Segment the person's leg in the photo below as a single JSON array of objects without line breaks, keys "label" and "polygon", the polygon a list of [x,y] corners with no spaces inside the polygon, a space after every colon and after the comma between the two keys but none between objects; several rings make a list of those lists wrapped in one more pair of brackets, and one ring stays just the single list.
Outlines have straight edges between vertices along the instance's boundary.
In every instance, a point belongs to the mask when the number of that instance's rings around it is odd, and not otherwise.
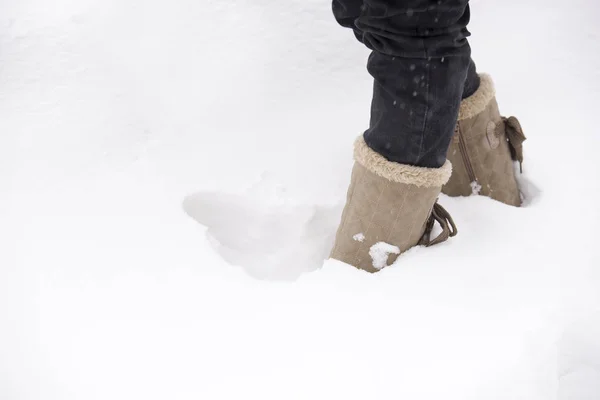
[{"label": "person's leg", "polygon": [[480,83],[480,78],[477,72],[476,66],[472,58],[471,58],[469,62],[469,66],[467,70],[467,74],[463,88],[462,98],[463,100],[471,96],[476,92],[479,87]]},{"label": "person's leg", "polygon": [[[355,143],[354,157],[355,162],[347,198],[331,257],[372,272],[388,265],[401,253],[418,244],[433,245],[455,235],[456,231],[449,215],[436,201],[442,187],[450,179],[451,167],[445,156],[455,125],[462,95],[470,66],[470,49],[466,40],[466,25],[469,19],[468,0],[437,1],[423,0],[366,0],[362,7],[350,0],[335,0],[334,13],[343,26],[352,27],[358,39],[372,50],[368,63],[368,69],[375,81],[372,104],[370,128]],[[435,220],[442,226],[442,232],[434,241],[429,238]],[[352,17],[358,8],[360,15],[357,19]]]},{"label": "person's leg", "polygon": [[[517,183],[512,170],[512,162],[516,160],[523,164],[522,143],[525,138],[516,118],[501,118],[494,97],[493,84],[489,76],[479,77],[474,62],[470,58],[468,65],[462,92],[458,123],[447,156],[454,166],[451,180],[444,187],[443,192],[450,196],[469,195],[476,192],[511,205],[519,205],[521,201]],[[400,10],[394,1],[376,1],[387,7],[382,10],[383,17],[379,22],[367,24],[366,34],[359,27],[365,28],[359,19],[369,15],[367,5],[361,0],[334,0],[333,5],[334,16],[341,25],[352,29],[359,40],[373,48],[377,47],[377,35],[385,37],[388,43],[381,46],[385,49],[393,39],[385,25],[386,17],[402,21],[397,15]],[[406,17],[415,17],[415,7],[420,6],[419,19],[413,23],[403,23],[403,27],[413,27],[417,33],[420,24],[431,25],[431,15],[421,19],[424,10],[436,12],[434,2],[414,1],[410,5],[406,2]],[[380,106],[374,106],[374,116],[381,115],[379,125],[372,126],[368,133],[374,136],[370,142],[377,143],[377,130],[387,125],[392,127],[406,116],[396,115],[396,121],[387,116],[395,111],[381,112]],[[438,11],[445,12],[444,7],[460,7],[464,2],[456,2],[451,6],[447,0],[435,3],[441,7]],[[378,100],[377,82],[374,105],[385,105],[385,101]],[[369,31],[375,27],[381,29],[376,30],[375,41]],[[436,14],[432,22],[442,22]],[[489,138],[492,123],[496,128]],[[472,158],[469,153],[476,153],[479,157]],[[385,73],[379,72],[380,80],[384,77]],[[428,37],[429,44],[437,44]],[[394,85],[388,82],[384,87]],[[391,140],[384,145],[391,146]],[[439,155],[441,150],[435,152]]]},{"label": "person's leg", "polygon": [[468,0],[446,0],[442,1],[420,0],[334,0],[333,5],[334,16],[342,26],[353,28],[357,38],[373,51],[368,61],[368,69],[375,79],[370,126],[365,133],[365,140],[370,147],[391,161],[425,167],[439,167],[443,165],[456,120],[461,98],[470,96],[478,87],[479,81],[474,64],[470,58],[470,49],[466,38],[469,34],[466,28],[469,18]]},{"label": "person's leg", "polygon": [[[356,20],[360,17],[362,12],[366,7],[363,0],[333,0],[332,5],[332,10],[335,18],[340,25],[347,28],[353,29],[355,36],[362,43],[362,33],[356,26]],[[462,95],[462,100],[474,94],[479,87],[480,79],[474,61],[470,59]]]},{"label": "person's leg", "polygon": [[358,29],[355,24],[356,19],[360,16],[364,8],[364,0],[332,0],[332,10],[335,18],[340,25],[346,28],[353,29],[355,35],[358,40],[362,42],[362,33]]},{"label": "person's leg", "polygon": [[370,147],[390,161],[424,167],[437,168],[443,166],[454,129],[470,62],[470,48],[466,38],[469,34],[466,28],[469,18],[468,0],[437,1],[423,0],[366,0],[366,7],[355,23],[362,34],[363,43],[373,51],[368,62],[368,70],[375,79],[369,129],[364,133],[365,140]]}]

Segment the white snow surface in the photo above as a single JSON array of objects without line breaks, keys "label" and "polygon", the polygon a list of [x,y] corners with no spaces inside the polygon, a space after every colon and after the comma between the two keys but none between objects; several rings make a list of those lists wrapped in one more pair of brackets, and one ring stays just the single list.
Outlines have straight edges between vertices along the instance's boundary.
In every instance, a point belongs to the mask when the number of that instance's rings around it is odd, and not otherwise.
[{"label": "white snow surface", "polygon": [[400,254],[400,249],[396,246],[383,242],[378,242],[371,246],[369,253],[372,260],[372,264],[375,269],[380,270],[387,266],[388,266],[388,259],[390,254]]},{"label": "white snow surface", "polygon": [[0,3],[0,398],[8,400],[175,399],[528,399],[600,399],[600,258],[597,244],[600,134],[597,119],[600,102],[599,4],[594,0],[538,0],[472,1],[471,45],[479,69],[493,74],[502,114],[519,116],[528,137],[522,180],[526,207],[511,208],[482,197],[440,198],[459,226],[459,236],[433,248],[415,248],[402,255],[394,265],[372,275],[335,261],[326,261],[349,182],[353,139],[367,127],[372,81],[365,68],[368,51],[332,19],[329,1],[192,0],[5,0]]}]

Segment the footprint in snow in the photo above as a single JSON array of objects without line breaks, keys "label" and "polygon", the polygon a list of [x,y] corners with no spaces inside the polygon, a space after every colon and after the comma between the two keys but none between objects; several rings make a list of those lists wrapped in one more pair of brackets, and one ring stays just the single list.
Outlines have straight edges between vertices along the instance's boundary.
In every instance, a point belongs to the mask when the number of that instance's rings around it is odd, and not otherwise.
[{"label": "footprint in snow", "polygon": [[329,207],[317,205],[270,204],[267,200],[250,195],[239,195],[216,192],[200,192],[189,196],[184,200],[183,207],[187,214],[201,224],[208,228],[206,234],[211,244],[218,254],[228,263],[242,267],[254,278],[272,280],[294,280],[303,273],[313,271],[319,268],[330,253],[341,210],[339,207]]}]

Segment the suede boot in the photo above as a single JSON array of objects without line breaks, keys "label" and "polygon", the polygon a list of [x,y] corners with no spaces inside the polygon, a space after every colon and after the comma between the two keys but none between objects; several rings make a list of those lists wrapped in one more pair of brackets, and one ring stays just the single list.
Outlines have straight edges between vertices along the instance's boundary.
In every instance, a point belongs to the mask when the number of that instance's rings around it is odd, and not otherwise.
[{"label": "suede boot", "polygon": [[[436,202],[442,186],[450,177],[452,170],[450,161],[440,168],[423,168],[391,162],[369,148],[361,136],[355,143],[354,156],[355,161],[346,203],[332,252],[330,257],[370,272],[376,272],[394,262],[398,255],[419,244],[427,246],[439,243],[456,234],[456,227],[447,212]],[[441,225],[442,233],[431,241],[430,236],[435,221]]]},{"label": "suede boot", "polygon": [[442,192],[450,196],[483,195],[512,206],[521,206],[521,198],[515,175],[514,162],[517,161],[522,169],[523,155],[522,144],[525,139],[520,123],[515,117],[505,118],[500,115],[495,97],[495,90],[491,78],[483,73],[479,88],[473,95],[463,100],[460,107],[459,116],[454,135],[450,145],[447,157],[453,165],[453,172],[449,181],[444,185]]}]

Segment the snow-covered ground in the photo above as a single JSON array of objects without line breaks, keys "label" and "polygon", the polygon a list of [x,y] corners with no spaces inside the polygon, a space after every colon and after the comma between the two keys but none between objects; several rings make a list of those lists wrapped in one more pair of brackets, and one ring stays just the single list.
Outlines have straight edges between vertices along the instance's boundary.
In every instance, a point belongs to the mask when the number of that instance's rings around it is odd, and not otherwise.
[{"label": "snow-covered ground", "polygon": [[329,1],[319,0],[175,0],[5,0],[0,3],[0,400],[180,399],[569,399],[600,399],[600,259],[597,236],[600,184],[598,111],[600,107],[600,7],[595,0],[473,0],[471,25],[473,54],[480,70],[494,75],[502,113],[519,116],[528,137],[522,183],[527,199],[525,208],[513,209],[483,198],[440,199],[459,225],[459,236],[435,248],[415,248],[379,274],[370,275],[326,258],[349,180],[353,139],[367,127],[371,80],[365,69],[367,51],[331,17]]}]

